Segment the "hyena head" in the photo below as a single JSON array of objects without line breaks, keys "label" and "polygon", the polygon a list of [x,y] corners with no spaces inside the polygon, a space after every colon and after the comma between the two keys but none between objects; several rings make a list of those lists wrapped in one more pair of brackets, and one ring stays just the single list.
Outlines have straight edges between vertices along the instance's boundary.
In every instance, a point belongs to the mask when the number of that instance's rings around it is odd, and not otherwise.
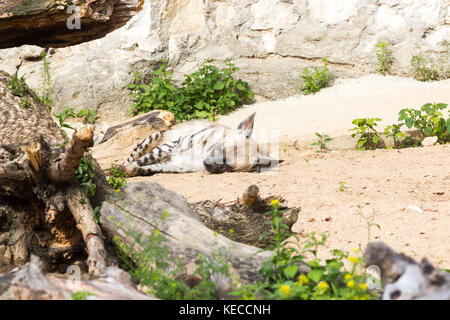
[{"label": "hyena head", "polygon": [[253,114],[240,123],[236,130],[224,130],[224,135],[223,139],[214,145],[204,159],[203,164],[206,170],[211,173],[222,173],[228,171],[260,171],[264,168],[270,168],[275,166],[282,161],[270,157],[260,151],[260,147],[256,141],[251,138],[254,124],[255,112]]}]

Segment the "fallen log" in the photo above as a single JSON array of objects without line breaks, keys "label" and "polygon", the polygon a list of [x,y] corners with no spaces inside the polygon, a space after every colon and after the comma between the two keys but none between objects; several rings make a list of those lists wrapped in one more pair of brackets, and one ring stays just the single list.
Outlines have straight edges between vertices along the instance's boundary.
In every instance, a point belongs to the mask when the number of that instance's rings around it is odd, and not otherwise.
[{"label": "fallen log", "polygon": [[150,135],[157,131],[168,130],[175,122],[175,118],[173,114],[167,111],[157,110],[145,114],[136,116],[126,121],[121,122],[110,127],[106,130],[102,138],[97,145],[92,148],[92,152],[95,158],[104,170],[123,163],[129,156],[137,144]]},{"label": "fallen log", "polygon": [[[110,195],[103,204],[100,211],[101,215],[100,221],[104,230],[109,238],[118,238],[128,246],[136,246],[136,236],[140,235],[144,239],[148,238],[156,228],[164,235],[165,240],[164,244],[175,259],[180,258],[184,265],[197,262],[199,253],[213,260],[218,252],[223,253],[234,274],[238,276],[243,283],[253,282],[260,279],[258,272],[263,262],[269,259],[273,253],[269,251],[263,251],[259,248],[233,241],[217,233],[205,226],[200,218],[189,206],[183,197],[171,191],[165,189],[158,184],[147,182],[132,182],[121,188],[120,192]],[[215,282],[220,293],[232,291],[233,283],[222,280]],[[307,272],[310,268],[305,265],[300,265],[300,272]],[[144,248],[138,244],[136,250],[140,251]],[[163,219],[161,218],[165,211],[168,215]]]},{"label": "fallen log", "polygon": [[365,260],[367,265],[374,265],[379,267],[381,272],[381,279],[384,291],[383,296],[383,300],[409,300],[413,299],[430,300],[450,300],[450,273],[437,270],[425,257],[420,264],[415,261],[406,255],[397,253],[382,242],[369,243],[365,253]]}]

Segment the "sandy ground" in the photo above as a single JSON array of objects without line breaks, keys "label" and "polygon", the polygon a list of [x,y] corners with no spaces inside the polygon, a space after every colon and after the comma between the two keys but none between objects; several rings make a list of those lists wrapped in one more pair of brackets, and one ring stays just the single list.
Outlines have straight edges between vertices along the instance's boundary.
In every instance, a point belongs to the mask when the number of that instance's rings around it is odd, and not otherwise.
[{"label": "sandy ground", "polygon": [[[314,132],[325,133],[335,138],[348,135],[348,129],[352,128],[352,120],[356,118],[369,117],[377,117],[382,119],[378,126],[381,130],[393,123],[397,123],[398,113],[401,109],[409,107],[420,108],[423,104],[437,102],[450,103],[450,79],[443,81],[426,83],[407,78],[369,74],[359,78],[349,79],[338,79],[332,87],[326,88],[314,95],[297,95],[286,99],[254,104],[237,110],[228,116],[220,117],[219,122],[231,127],[236,127],[244,118],[256,111],[255,126],[255,134],[262,133],[267,129],[278,130],[279,137],[281,142],[288,142],[294,139],[298,141],[299,145],[307,146],[316,139]],[[336,139],[329,145],[335,148],[348,148],[348,144]]]},{"label": "sandy ground", "polygon": [[[371,227],[371,240],[382,240],[394,248],[419,260],[426,255],[435,265],[450,268],[450,145],[396,150],[379,150],[362,152],[351,150],[343,150],[324,153],[317,153],[304,147],[316,140],[314,132],[324,132],[336,139],[327,145],[334,149],[339,149],[333,143],[339,136],[351,141],[349,149],[354,147],[354,141],[348,138],[352,120],[358,117],[379,117],[384,119],[379,128],[397,121],[397,115],[400,109],[407,107],[419,107],[428,102],[439,102],[450,103],[450,80],[428,83],[419,82],[412,79],[368,75],[361,78],[338,80],[333,87],[327,88],[312,96],[296,96],[281,100],[254,104],[237,110],[228,116],[221,117],[219,121],[228,126],[237,126],[242,119],[256,111],[255,130],[256,134],[267,129],[279,130],[280,141],[286,145],[280,147],[280,157],[286,161],[275,171],[268,173],[229,173],[218,175],[203,173],[179,174],[164,174],[129,179],[129,181],[146,180],[156,182],[183,195],[190,202],[205,200],[233,201],[251,184],[258,185],[263,196],[279,194],[287,199],[290,206],[299,206],[303,209],[293,231],[303,235],[313,231],[329,233],[329,248],[351,250],[359,245],[366,246],[368,239],[368,223],[379,224],[381,228]],[[409,205],[415,205],[423,209],[423,213],[404,211]],[[343,181],[343,191],[338,190]],[[296,140],[296,147],[291,146]]]},{"label": "sandy ground", "polygon": [[[329,234],[328,248],[350,250],[359,246],[365,247],[368,240],[368,223],[379,224],[380,230],[376,227],[371,228],[371,240],[384,241],[395,249],[419,259],[425,256],[433,263],[441,267],[450,268],[450,145],[394,150],[357,151],[349,150],[320,153],[309,150],[300,151],[291,146],[282,147],[281,158],[285,160],[276,171],[263,173],[229,173],[214,175],[199,172],[186,174],[160,174],[149,177],[135,177],[128,181],[152,181],[181,194],[190,202],[205,200],[217,200],[230,201],[235,199],[251,184],[256,184],[264,196],[279,194],[285,198],[290,206],[298,206],[302,208],[299,218],[293,229],[301,235],[314,231]],[[423,209],[423,213],[404,211],[409,205],[415,205]],[[343,191],[339,190],[340,183],[344,182]]]}]

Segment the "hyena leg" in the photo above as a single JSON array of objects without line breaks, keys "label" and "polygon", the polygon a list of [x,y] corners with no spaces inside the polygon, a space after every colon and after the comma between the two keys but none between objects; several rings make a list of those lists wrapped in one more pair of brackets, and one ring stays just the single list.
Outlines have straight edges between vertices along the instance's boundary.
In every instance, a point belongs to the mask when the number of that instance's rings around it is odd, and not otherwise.
[{"label": "hyena leg", "polygon": [[129,177],[142,176],[149,176],[157,173],[170,172],[174,173],[185,172],[182,166],[171,161],[164,162],[150,165],[148,165],[143,167],[136,165],[136,162],[132,164],[126,165],[122,165],[115,168],[120,171],[125,172]]},{"label": "hyena leg", "polygon": [[140,167],[146,166],[159,163],[165,161],[169,160],[172,152],[174,149],[176,145],[177,141],[173,141],[175,142],[166,143],[153,149],[148,153],[136,160],[131,163],[132,165],[136,165]]},{"label": "hyena leg", "polygon": [[153,149],[158,143],[161,139],[163,135],[164,131],[160,131],[153,134],[148,137],[141,142],[136,147],[132,152],[126,161],[124,165],[132,163]]}]

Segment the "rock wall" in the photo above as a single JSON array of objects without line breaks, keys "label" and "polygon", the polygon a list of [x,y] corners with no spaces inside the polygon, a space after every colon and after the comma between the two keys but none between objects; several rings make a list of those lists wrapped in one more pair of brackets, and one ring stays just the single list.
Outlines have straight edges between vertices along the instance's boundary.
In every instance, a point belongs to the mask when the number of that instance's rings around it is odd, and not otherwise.
[{"label": "rock wall", "polygon": [[[140,70],[148,74],[158,66],[160,59],[167,58],[174,69],[176,79],[183,80],[183,74],[194,71],[206,57],[220,65],[227,57],[232,57],[241,70],[238,75],[250,83],[257,95],[270,99],[285,97],[298,92],[302,67],[320,65],[322,57],[327,57],[333,72],[342,77],[350,77],[376,71],[375,44],[381,40],[391,41],[394,54],[393,74],[407,76],[411,72],[410,62],[411,56],[420,50],[425,53],[439,54],[444,51],[443,40],[450,40],[450,0],[157,0],[146,0],[142,10],[123,27],[100,39],[67,48],[51,49],[49,57],[55,106],[56,111],[69,107],[97,109],[103,118],[112,118],[125,115],[130,106],[126,85],[133,77],[132,71]],[[42,62],[36,60],[42,50],[38,47],[27,46],[0,51],[0,68],[12,73],[22,57],[27,59],[20,70],[20,74],[24,74],[33,88],[40,89]]]}]

